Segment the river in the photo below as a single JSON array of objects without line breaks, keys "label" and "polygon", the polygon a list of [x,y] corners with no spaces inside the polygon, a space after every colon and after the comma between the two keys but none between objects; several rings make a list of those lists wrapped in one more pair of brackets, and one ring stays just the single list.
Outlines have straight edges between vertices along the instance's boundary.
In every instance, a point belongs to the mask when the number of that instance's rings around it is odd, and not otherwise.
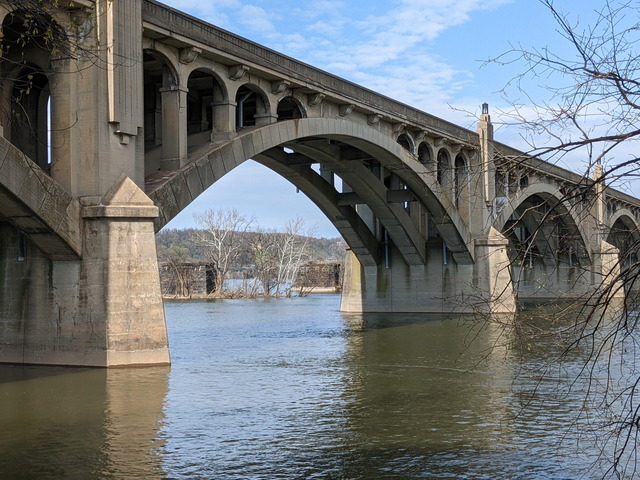
[{"label": "river", "polygon": [[484,324],[484,329],[467,319],[411,314],[341,315],[338,295],[312,295],[305,298],[232,300],[209,302],[169,302],[165,304],[173,366],[109,370],[26,366],[0,366],[0,479],[513,479],[564,479],[599,478],[602,473],[595,464],[599,449],[594,447],[583,412],[584,386],[570,381],[585,361],[579,353],[565,359],[560,367],[545,371],[560,347],[538,340],[523,347],[513,345],[496,324]]}]

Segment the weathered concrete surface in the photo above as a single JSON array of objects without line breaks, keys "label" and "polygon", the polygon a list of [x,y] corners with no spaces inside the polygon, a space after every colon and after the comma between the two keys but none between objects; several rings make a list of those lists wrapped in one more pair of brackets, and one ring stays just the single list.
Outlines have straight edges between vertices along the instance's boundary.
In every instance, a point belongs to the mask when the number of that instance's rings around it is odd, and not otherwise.
[{"label": "weathered concrete surface", "polygon": [[169,364],[169,356],[163,306],[160,291],[153,224],[157,209],[146,196],[130,179],[123,177],[107,194],[99,206],[83,208],[83,255],[81,259],[66,261],[51,261],[33,244],[27,241],[25,261],[18,261],[18,231],[6,223],[1,223],[0,264],[2,272],[0,315],[0,362],[100,366]]},{"label": "weathered concrete surface", "polygon": [[394,248],[390,253],[389,266],[363,267],[351,254],[347,255],[341,309],[347,312],[416,312],[445,313],[512,313],[516,310],[515,296],[513,292],[507,250],[507,241],[499,232],[493,231],[492,237],[476,242],[476,265],[460,265],[455,263],[450,252],[443,248],[441,243],[433,242],[427,247],[427,263],[422,266],[410,266],[403,262],[401,255]]},{"label": "weathered concrete surface", "polygon": [[0,185],[0,216],[19,228],[29,239],[53,260],[69,260],[77,259],[81,253],[80,203],[19,150],[4,138],[0,136],[0,177],[2,181]]}]

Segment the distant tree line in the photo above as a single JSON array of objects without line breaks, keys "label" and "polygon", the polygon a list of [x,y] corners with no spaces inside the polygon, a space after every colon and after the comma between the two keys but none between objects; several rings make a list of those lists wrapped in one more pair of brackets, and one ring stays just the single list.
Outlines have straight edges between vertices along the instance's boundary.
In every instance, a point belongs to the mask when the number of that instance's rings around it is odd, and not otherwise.
[{"label": "distant tree line", "polygon": [[[189,272],[184,265],[193,264],[206,264],[208,271],[209,294],[214,297],[234,296],[241,290],[244,295],[290,296],[302,266],[311,262],[332,262],[340,265],[344,261],[345,245],[341,238],[325,239],[312,236],[312,232],[305,230],[304,221],[299,218],[287,221],[281,231],[261,228],[253,218],[249,218],[234,209],[208,210],[193,217],[200,228],[184,229],[166,229],[157,234],[158,257],[161,264],[173,271],[179,292],[189,291]],[[230,280],[244,280],[235,287],[229,287]]]}]

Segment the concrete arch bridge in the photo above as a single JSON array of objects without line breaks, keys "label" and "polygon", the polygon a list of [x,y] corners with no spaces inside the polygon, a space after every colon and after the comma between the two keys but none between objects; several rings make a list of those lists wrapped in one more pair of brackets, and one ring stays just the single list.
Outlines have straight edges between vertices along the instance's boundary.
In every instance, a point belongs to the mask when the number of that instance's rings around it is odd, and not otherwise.
[{"label": "concrete arch bridge", "polygon": [[342,309],[346,311],[443,312],[514,312],[518,301],[587,295],[636,258],[640,200],[495,142],[488,109],[485,105],[475,133],[299,62],[151,0],[61,2],[35,18],[44,25],[54,26],[57,49],[27,26],[28,13],[0,0],[3,54],[0,69],[0,362],[69,364],[103,366],[169,363],[169,356],[155,249],[155,233],[221,177],[250,158],[283,176],[307,195],[330,218],[349,246]]}]

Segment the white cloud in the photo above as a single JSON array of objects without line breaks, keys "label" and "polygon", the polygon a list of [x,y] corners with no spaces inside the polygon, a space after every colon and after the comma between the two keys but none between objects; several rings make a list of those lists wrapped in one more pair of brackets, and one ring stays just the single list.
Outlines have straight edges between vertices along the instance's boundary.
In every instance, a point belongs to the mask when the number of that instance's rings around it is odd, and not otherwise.
[{"label": "white cloud", "polygon": [[230,13],[243,6],[241,0],[220,0],[212,1],[192,0],[163,0],[163,2],[172,7],[182,11],[187,12],[203,20],[226,29],[231,25],[230,17]]},{"label": "white cloud", "polygon": [[253,31],[265,35],[272,35],[277,32],[273,22],[272,24],[271,14],[266,11],[262,8],[251,5],[245,5],[240,9],[238,22]]}]

